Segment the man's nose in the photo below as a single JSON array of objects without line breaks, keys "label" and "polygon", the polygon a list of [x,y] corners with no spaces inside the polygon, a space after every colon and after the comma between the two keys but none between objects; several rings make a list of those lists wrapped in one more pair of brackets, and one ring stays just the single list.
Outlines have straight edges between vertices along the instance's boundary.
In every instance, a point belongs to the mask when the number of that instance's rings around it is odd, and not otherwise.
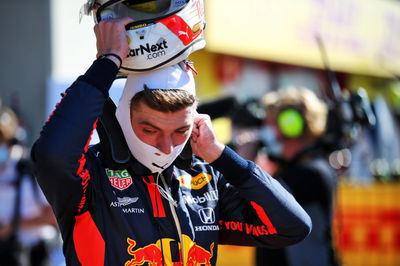
[{"label": "man's nose", "polygon": [[171,137],[169,136],[164,136],[159,139],[157,146],[158,149],[165,154],[170,154],[173,150],[173,142]]}]

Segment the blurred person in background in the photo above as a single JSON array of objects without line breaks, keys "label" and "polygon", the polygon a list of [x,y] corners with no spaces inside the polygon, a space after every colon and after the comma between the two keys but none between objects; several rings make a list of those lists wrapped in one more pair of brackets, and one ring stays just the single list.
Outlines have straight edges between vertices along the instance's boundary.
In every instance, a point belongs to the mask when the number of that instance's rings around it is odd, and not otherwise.
[{"label": "blurred person in background", "polygon": [[328,106],[310,90],[305,88],[291,87],[267,93],[262,100],[262,104],[266,112],[266,116],[261,135],[266,147],[268,163],[263,164],[271,167],[270,172],[284,184],[311,217],[313,228],[309,236],[301,243],[282,249],[273,249],[257,248],[256,253],[256,261],[258,266],[263,266],[267,265],[278,266],[288,265],[293,266],[313,266],[338,265],[332,242],[332,219],[334,208],[334,200],[338,177],[328,161],[319,140],[324,133],[327,122]]},{"label": "blurred person in background", "polygon": [[16,136],[19,125],[18,119],[15,113],[9,108],[0,106],[0,265],[10,266],[27,265],[47,265],[49,252],[46,240],[55,238],[57,234],[55,219],[51,208],[47,202],[30,171],[29,160],[23,159],[23,147],[17,143]]}]

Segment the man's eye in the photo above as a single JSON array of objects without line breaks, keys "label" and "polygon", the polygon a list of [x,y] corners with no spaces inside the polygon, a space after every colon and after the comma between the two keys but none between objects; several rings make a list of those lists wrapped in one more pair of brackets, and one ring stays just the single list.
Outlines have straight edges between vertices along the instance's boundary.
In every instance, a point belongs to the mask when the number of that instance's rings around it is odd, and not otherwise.
[{"label": "man's eye", "polygon": [[148,134],[153,133],[155,132],[155,130],[149,129],[143,129],[144,134],[145,133],[150,133]]},{"label": "man's eye", "polygon": [[188,130],[177,130],[176,133],[179,134],[186,134]]}]

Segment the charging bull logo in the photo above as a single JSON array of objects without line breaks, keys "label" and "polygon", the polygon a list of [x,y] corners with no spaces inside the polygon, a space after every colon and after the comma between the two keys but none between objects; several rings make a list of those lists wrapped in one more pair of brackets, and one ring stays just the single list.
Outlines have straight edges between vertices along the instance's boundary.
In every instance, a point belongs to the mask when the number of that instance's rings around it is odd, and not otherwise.
[{"label": "charging bull logo", "polygon": [[149,266],[162,266],[163,264],[163,255],[160,248],[159,249],[159,244],[160,240],[155,243],[157,244],[152,244],[145,246],[145,247],[134,250],[134,248],[136,245],[136,241],[129,238],[128,237],[127,241],[129,245],[127,250],[129,254],[133,256],[133,259],[125,263],[125,266],[129,266],[142,265],[147,261]]},{"label": "charging bull logo", "polygon": [[[127,251],[132,257],[132,259],[126,262],[125,266],[147,265],[152,266],[196,266],[200,265],[211,266],[211,261],[213,254],[214,243],[211,243],[210,247],[210,251],[208,251],[194,242],[187,236],[183,234],[183,240],[185,249],[184,260],[184,264],[182,263],[182,259],[178,262],[173,262],[170,246],[170,242],[175,242],[174,239],[165,238],[157,241],[155,244],[151,244],[144,247],[135,249],[137,243],[135,240],[128,238],[127,240],[128,246]],[[179,258],[182,257],[182,249],[179,243]],[[165,247],[162,250],[161,247]]]},{"label": "charging bull logo", "polygon": [[210,252],[209,252],[200,246],[199,246],[194,243],[192,243],[194,244],[190,247],[186,261],[186,266],[196,266],[200,265],[211,266],[211,259],[213,255],[213,251],[214,243],[211,243],[210,248]]}]

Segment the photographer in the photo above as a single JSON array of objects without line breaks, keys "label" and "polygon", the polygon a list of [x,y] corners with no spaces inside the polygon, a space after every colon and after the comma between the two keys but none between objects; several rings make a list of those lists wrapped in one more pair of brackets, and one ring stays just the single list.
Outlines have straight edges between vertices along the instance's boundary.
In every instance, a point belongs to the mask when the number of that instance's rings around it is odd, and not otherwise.
[{"label": "photographer", "polygon": [[263,97],[262,102],[266,112],[262,137],[265,141],[268,156],[277,169],[274,175],[285,184],[312,219],[313,229],[309,236],[301,243],[282,249],[273,250],[261,248],[257,249],[257,265],[283,265],[295,265],[314,266],[337,265],[336,257],[334,253],[332,239],[332,218],[334,207],[334,200],[337,182],[337,176],[327,160],[323,148],[318,141],[326,129],[328,109],[325,103],[316,96],[311,90],[304,88],[291,87],[286,89],[282,89],[268,93]]},{"label": "photographer", "polygon": [[56,236],[55,220],[51,209],[30,171],[30,166],[29,161],[14,155],[18,149],[22,149],[22,147],[14,143],[18,126],[18,119],[15,113],[9,108],[3,107],[0,110],[0,265],[47,265],[48,261],[48,251],[44,239]]}]

